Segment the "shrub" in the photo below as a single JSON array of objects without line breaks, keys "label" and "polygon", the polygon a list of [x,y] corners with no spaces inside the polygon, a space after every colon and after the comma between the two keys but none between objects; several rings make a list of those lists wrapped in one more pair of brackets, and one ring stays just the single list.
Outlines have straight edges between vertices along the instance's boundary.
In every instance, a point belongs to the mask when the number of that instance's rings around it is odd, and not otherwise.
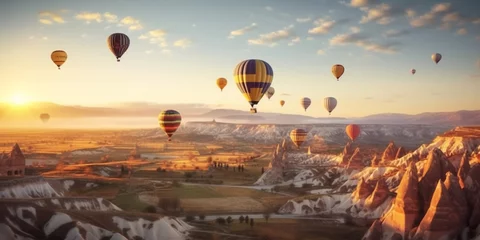
[{"label": "shrub", "polygon": [[144,212],[149,213],[157,213],[156,208],[155,206],[150,205],[148,206],[144,209]]}]

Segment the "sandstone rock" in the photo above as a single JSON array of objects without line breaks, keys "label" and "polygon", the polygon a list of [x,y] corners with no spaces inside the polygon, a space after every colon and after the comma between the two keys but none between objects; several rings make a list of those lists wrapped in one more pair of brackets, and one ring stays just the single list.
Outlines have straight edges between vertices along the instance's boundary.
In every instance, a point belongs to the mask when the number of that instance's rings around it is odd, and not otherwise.
[{"label": "sandstone rock", "polygon": [[371,194],[373,190],[371,186],[367,183],[365,181],[363,178],[361,178],[357,185],[356,189],[355,190],[352,194],[352,200],[355,201],[364,200]]},{"label": "sandstone rock", "polygon": [[379,220],[375,220],[365,235],[363,236],[362,240],[380,240],[382,237],[382,225],[380,221]]},{"label": "sandstone rock", "polygon": [[352,156],[350,158],[348,162],[347,169],[358,169],[356,170],[362,169],[364,168],[363,159],[360,153],[360,148],[357,147],[354,152]]},{"label": "sandstone rock", "polygon": [[342,160],[341,165],[345,166],[347,165],[350,158],[353,153],[353,147],[350,142],[347,142],[347,143],[344,148],[342,154]]},{"label": "sandstone rock", "polygon": [[371,167],[375,167],[379,166],[380,161],[381,159],[377,157],[376,153],[373,157],[373,159],[371,161]]},{"label": "sandstone rock", "polygon": [[381,177],[377,182],[375,188],[370,196],[369,195],[365,202],[365,207],[371,210],[375,209],[379,206],[388,198],[389,194],[389,189],[383,177]]},{"label": "sandstone rock", "polygon": [[416,232],[412,240],[426,240],[455,239],[461,232],[461,223],[460,217],[443,182],[439,180],[433,194],[430,207],[420,223]]},{"label": "sandstone rock", "polygon": [[452,201],[456,208],[456,212],[458,212],[462,226],[466,226],[468,221],[469,215],[468,210],[468,206],[465,193],[460,186],[459,182],[457,177],[452,174],[453,173],[448,172],[446,175],[446,179],[444,183],[445,186],[452,200]]},{"label": "sandstone rock", "polygon": [[460,162],[460,163],[457,175],[458,176],[460,185],[462,189],[466,186],[465,185],[464,181],[465,181],[469,171],[470,171],[469,155],[467,151],[465,151]]},{"label": "sandstone rock", "polygon": [[405,154],[406,156],[406,152],[405,148],[401,147],[399,147],[396,154],[395,159],[397,159],[403,157]]},{"label": "sandstone rock", "polygon": [[396,159],[395,158],[395,157],[397,153],[398,149],[395,145],[394,142],[390,142],[383,153],[381,161],[381,164],[386,165],[388,165],[389,162]]}]

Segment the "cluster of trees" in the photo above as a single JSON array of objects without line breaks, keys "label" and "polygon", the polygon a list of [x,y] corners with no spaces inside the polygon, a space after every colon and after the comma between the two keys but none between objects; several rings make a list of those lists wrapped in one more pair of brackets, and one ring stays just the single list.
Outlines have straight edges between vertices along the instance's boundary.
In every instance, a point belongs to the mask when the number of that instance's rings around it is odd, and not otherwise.
[{"label": "cluster of trees", "polygon": [[176,212],[181,211],[181,206],[180,199],[178,198],[161,198],[160,200],[159,198],[158,206],[166,212]]},{"label": "cluster of trees", "polygon": [[244,217],[242,214],[239,218],[239,222],[242,223],[250,224],[251,227],[255,226],[254,225],[254,220],[253,218],[249,218],[248,215]]},{"label": "cluster of trees", "polygon": [[222,170],[223,169],[227,170],[227,172],[230,168],[233,169],[234,172],[238,171],[239,172],[244,172],[244,165],[239,165],[231,167],[230,166],[228,163],[219,162],[215,161],[214,160],[212,164],[213,168]]}]

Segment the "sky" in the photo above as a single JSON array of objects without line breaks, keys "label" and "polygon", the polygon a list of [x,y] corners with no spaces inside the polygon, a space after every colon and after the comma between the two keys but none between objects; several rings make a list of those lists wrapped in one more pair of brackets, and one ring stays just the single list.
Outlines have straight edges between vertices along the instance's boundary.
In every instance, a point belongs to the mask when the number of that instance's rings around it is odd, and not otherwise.
[{"label": "sky", "polygon": [[[335,97],[339,103],[331,116],[356,117],[379,113],[415,113],[479,109],[478,90],[480,86],[480,11],[480,0],[448,1],[426,0],[379,1],[365,0],[240,0],[113,0],[105,1],[81,0],[24,0],[20,1],[1,1],[0,6],[0,25],[2,30],[0,58],[0,102],[21,98],[31,101],[44,101],[67,105],[101,106],[121,102],[190,103],[208,104],[215,108],[249,110],[250,106],[234,83],[233,70],[238,63],[246,59],[262,59],[272,66],[274,73],[272,86],[277,91],[270,101],[265,95],[257,107],[258,111],[303,114],[316,117],[329,116],[323,105],[323,97]],[[126,33],[132,43],[118,64],[105,41],[109,35],[116,32]],[[58,49],[68,52],[68,59],[59,72],[50,58],[51,52]],[[345,65],[345,73],[337,82],[331,72],[332,64]],[[225,77],[230,81],[222,93],[214,82],[220,77]],[[312,104],[306,113],[300,105],[301,97],[311,97]],[[436,51],[444,56],[437,66],[430,58]],[[287,101],[283,109],[279,103],[280,99]],[[416,69],[416,75],[409,73],[412,68]]]}]

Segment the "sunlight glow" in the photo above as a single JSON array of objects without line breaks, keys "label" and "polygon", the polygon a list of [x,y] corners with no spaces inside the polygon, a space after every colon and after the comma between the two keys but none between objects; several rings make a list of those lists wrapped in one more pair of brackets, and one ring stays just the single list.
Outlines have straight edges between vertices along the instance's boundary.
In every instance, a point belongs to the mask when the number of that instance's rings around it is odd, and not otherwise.
[{"label": "sunlight glow", "polygon": [[20,94],[16,94],[14,95],[10,98],[10,102],[15,105],[23,105],[27,103],[28,101],[28,99],[24,96]]}]

